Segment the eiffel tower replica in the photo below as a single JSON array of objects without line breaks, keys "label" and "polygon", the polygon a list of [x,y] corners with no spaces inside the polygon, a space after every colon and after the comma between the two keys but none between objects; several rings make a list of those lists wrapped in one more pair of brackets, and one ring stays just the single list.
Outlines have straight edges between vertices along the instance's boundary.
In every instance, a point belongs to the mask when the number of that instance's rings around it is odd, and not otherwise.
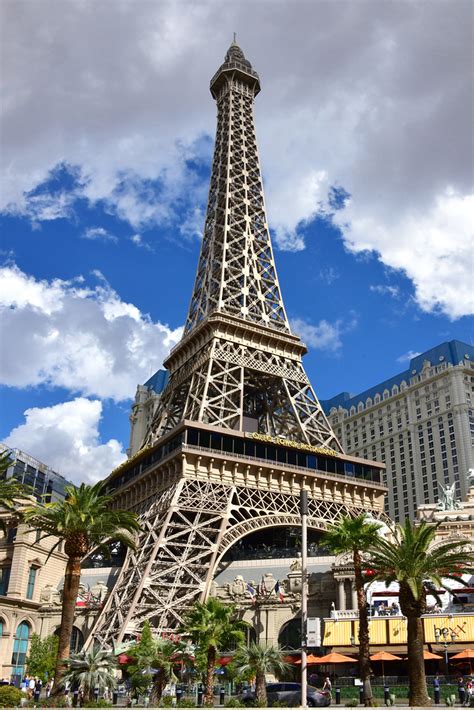
[{"label": "eiffel tower replica", "polygon": [[259,77],[234,40],[209,87],[217,105],[217,131],[205,226],[196,278],[183,336],[164,364],[171,374],[140,451],[108,477],[106,487],[118,507],[133,509],[140,514],[143,527],[136,551],[129,551],[119,577],[91,636],[104,647],[138,634],[146,618],[159,633],[176,630],[193,601],[206,599],[220,560],[231,546],[248,534],[271,526],[299,526],[299,492],[306,487],[309,495],[309,525],[320,530],[342,514],[357,514],[370,510],[375,517],[382,516],[385,488],[381,483],[381,464],[346,456],[323,411],[301,364],[307,347],[291,332],[281,295],[266,216],[253,113],[254,99],[260,90]]}]

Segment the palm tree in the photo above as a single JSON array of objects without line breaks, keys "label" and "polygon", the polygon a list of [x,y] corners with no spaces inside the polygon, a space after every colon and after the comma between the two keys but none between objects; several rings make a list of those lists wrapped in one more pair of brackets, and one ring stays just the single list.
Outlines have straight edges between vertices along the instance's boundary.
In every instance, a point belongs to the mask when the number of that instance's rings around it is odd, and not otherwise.
[{"label": "palm tree", "polygon": [[116,686],[116,681],[113,671],[116,665],[116,661],[114,655],[108,651],[97,649],[83,650],[67,659],[67,670],[62,679],[62,683],[70,682],[72,687],[82,687],[84,694],[84,701],[90,701],[92,692],[97,688],[102,692],[107,688],[112,688]]},{"label": "palm tree", "polygon": [[107,554],[107,544],[112,541],[118,541],[129,547],[134,547],[133,533],[139,530],[139,523],[136,515],[130,511],[114,510],[112,506],[112,497],[102,493],[102,482],[94,485],[81,484],[78,488],[71,485],[65,488],[66,496],[65,500],[50,503],[27,506],[23,514],[26,523],[45,533],[44,538],[51,536],[58,538],[52,549],[53,550],[63,541],[67,558],[62,601],[62,610],[55,678],[55,690],[59,688],[65,660],[69,657],[71,637],[80,578],[82,561],[94,548]]},{"label": "palm tree", "polygon": [[218,652],[222,650],[229,650],[232,645],[242,643],[244,639],[244,629],[248,628],[248,624],[236,618],[235,606],[224,604],[218,599],[211,597],[205,602],[196,602],[185,618],[181,632],[190,636],[193,642],[198,648],[198,652],[204,653],[206,657],[206,670],[204,699],[206,703],[213,704],[213,675]]},{"label": "palm tree", "polygon": [[[6,512],[10,514],[16,511],[17,506],[20,501],[25,499],[31,493],[26,487],[13,478],[7,479],[3,477],[13,462],[9,450],[0,454],[0,514]],[[6,531],[5,520],[0,517],[0,530]]]},{"label": "palm tree", "polygon": [[242,673],[252,672],[256,680],[256,696],[257,704],[262,707],[267,707],[266,678],[266,674],[274,674],[279,676],[285,672],[289,666],[283,659],[283,651],[279,646],[265,645],[255,643],[251,643],[248,648],[242,645],[238,648],[233,660],[232,664],[237,672]]},{"label": "palm tree", "polygon": [[401,611],[407,619],[407,642],[410,706],[423,706],[432,704],[427,692],[423,654],[423,629],[421,615],[426,612],[426,602],[427,592],[436,594],[436,589],[447,588],[443,580],[450,579],[460,583],[464,583],[460,576],[464,572],[473,572],[472,552],[469,552],[469,541],[465,540],[434,543],[438,525],[433,525],[423,522],[415,526],[408,518],[403,526],[397,525],[393,532],[393,539],[386,539],[381,537],[377,540],[369,559],[370,571],[373,579],[384,581],[387,585],[396,581],[399,585],[399,599]]},{"label": "palm tree", "polygon": [[149,622],[145,621],[139,643],[127,649],[127,654],[134,659],[134,663],[128,669],[132,676],[132,682],[137,689],[144,689],[153,683],[152,694],[152,699],[158,703],[161,699],[165,687],[168,681],[175,679],[173,668],[182,650],[172,641],[161,637],[153,639]]},{"label": "palm tree", "polygon": [[153,665],[156,670],[153,680],[152,700],[158,704],[161,699],[165,687],[168,682],[177,680],[174,674],[173,669],[177,661],[178,651],[176,645],[172,641],[160,637],[155,640],[155,652],[153,660]]},{"label": "palm tree", "polygon": [[364,586],[365,582],[363,572],[363,559],[379,538],[380,524],[368,521],[366,515],[360,515],[356,517],[345,516],[329,527],[323,538],[324,543],[336,554],[351,554],[354,567],[355,582],[359,620],[359,652],[358,656],[360,677],[363,683],[365,706],[374,706],[373,697],[370,679],[370,649],[369,626],[366,595]]}]

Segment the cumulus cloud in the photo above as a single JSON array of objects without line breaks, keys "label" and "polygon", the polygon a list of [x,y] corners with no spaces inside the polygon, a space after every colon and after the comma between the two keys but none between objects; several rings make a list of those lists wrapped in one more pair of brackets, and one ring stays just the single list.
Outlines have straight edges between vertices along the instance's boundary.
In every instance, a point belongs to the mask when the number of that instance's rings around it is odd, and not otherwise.
[{"label": "cumulus cloud", "polygon": [[159,366],[170,349],[180,339],[182,328],[172,330],[166,325],[153,321],[132,304],[122,301],[99,272],[94,273],[100,283],[93,288],[86,287],[81,278],[74,281],[42,281],[26,274],[14,265],[0,269],[0,330],[8,334],[10,345],[4,352],[0,371],[1,383],[9,386],[22,387],[44,384],[60,387],[88,396],[126,400],[134,395],[137,383],[145,381]]},{"label": "cumulus cloud", "polygon": [[357,324],[357,318],[353,315],[351,321],[346,323],[341,320],[331,323],[323,319],[318,324],[313,324],[301,318],[292,319],[290,324],[293,332],[299,335],[305,344],[314,349],[332,352],[337,352],[341,349],[342,345],[341,335],[345,332],[352,330]]},{"label": "cumulus cloud", "polygon": [[388,295],[394,298],[398,298],[400,294],[400,290],[398,286],[384,285],[370,285],[369,290],[372,292],[377,293],[381,295]]},{"label": "cumulus cloud", "polygon": [[401,363],[406,363],[411,361],[411,359],[420,355],[420,352],[410,350],[404,354],[400,355],[396,360]]},{"label": "cumulus cloud", "polygon": [[111,470],[122,462],[126,457],[121,444],[113,438],[101,444],[98,428],[102,412],[102,405],[100,401],[79,397],[72,400],[48,407],[27,409],[24,413],[25,421],[11,431],[4,441],[7,446],[19,448],[49,465],[56,471],[75,483],[86,482],[96,482],[109,474]]},{"label": "cumulus cloud", "polygon": [[347,246],[353,253],[372,252],[386,265],[404,272],[413,282],[417,301],[425,311],[440,311],[455,319],[472,311],[472,300],[468,285],[473,272],[466,257],[468,228],[466,216],[472,202],[472,136],[473,112],[469,71],[472,42],[471,2],[464,0],[451,3],[403,0],[393,3],[365,0],[331,3],[300,0],[296,14],[291,0],[276,3],[254,2],[249,25],[247,3],[182,2],[118,3],[111,12],[109,3],[25,0],[4,5],[4,141],[3,208],[39,220],[67,216],[72,208],[69,194],[37,195],[31,192],[59,163],[75,166],[79,180],[74,194],[102,204],[137,229],[155,224],[172,225],[183,235],[198,233],[208,183],[196,166],[209,160],[210,142],[204,138],[215,133],[215,107],[205,88],[222,59],[234,28],[244,50],[261,76],[263,89],[256,102],[257,133],[265,178],[269,220],[280,248],[297,251],[305,248],[304,227],[319,213],[329,215],[333,206],[327,195],[338,185],[352,195],[334,216]]},{"label": "cumulus cloud", "polygon": [[91,227],[86,229],[82,235],[82,238],[89,240],[96,241],[100,241],[117,243],[118,241],[117,237],[109,232],[103,227]]},{"label": "cumulus cloud", "polygon": [[147,242],[145,241],[141,235],[137,233],[138,234],[131,235],[130,240],[133,244],[139,248],[152,252],[154,251],[153,247]]},{"label": "cumulus cloud", "polygon": [[393,225],[383,224],[361,212],[352,200],[342,216],[336,215],[336,221],[350,219],[344,226],[347,247],[357,253],[367,250],[375,250],[386,265],[404,272],[413,282],[415,289],[415,297],[420,307],[427,312],[443,312],[452,319],[474,313],[474,292],[472,285],[474,270],[472,255],[473,234],[474,196],[462,196],[450,190],[438,198],[430,210],[413,212],[393,221]]}]

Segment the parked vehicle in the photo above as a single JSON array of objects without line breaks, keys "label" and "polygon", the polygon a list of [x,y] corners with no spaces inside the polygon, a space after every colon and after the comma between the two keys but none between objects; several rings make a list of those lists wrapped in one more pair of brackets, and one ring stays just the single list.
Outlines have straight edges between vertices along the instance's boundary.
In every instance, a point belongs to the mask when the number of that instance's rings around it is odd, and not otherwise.
[{"label": "parked vehicle", "polygon": [[[269,707],[279,702],[288,706],[301,706],[301,684],[293,682],[278,682],[267,684],[266,688]],[[330,692],[321,690],[309,685],[307,687],[307,705],[310,707],[325,707],[331,705],[331,696]],[[244,704],[249,704],[255,700],[255,691],[247,690],[237,697]]]}]

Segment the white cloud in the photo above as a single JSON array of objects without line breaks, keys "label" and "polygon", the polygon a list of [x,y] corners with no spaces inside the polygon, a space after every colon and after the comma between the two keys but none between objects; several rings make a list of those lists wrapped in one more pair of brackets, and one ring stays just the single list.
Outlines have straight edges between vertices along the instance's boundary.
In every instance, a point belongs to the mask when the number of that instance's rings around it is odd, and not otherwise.
[{"label": "white cloud", "polygon": [[138,234],[131,235],[130,240],[133,244],[139,248],[141,248],[151,252],[154,251],[153,247],[147,242],[143,239],[141,235],[137,233]]},{"label": "white cloud", "polygon": [[328,285],[331,285],[335,281],[340,278],[340,274],[337,269],[336,270],[333,266],[321,269],[319,273],[319,279],[324,282]]},{"label": "white cloud", "polygon": [[400,290],[398,286],[384,285],[370,285],[369,290],[372,292],[377,293],[381,295],[388,295],[394,298],[398,298],[400,294]]},{"label": "white cloud", "polygon": [[470,267],[466,258],[467,216],[472,193],[472,134],[473,114],[469,71],[472,42],[471,2],[463,0],[454,3],[364,0],[323,3],[301,0],[295,14],[293,1],[253,3],[250,25],[247,3],[184,2],[120,3],[110,12],[110,3],[60,3],[56,0],[25,0],[4,7],[4,141],[3,206],[37,220],[69,215],[72,199],[63,193],[24,198],[58,164],[76,165],[79,184],[76,192],[92,202],[99,201],[137,229],[155,224],[177,226],[182,212],[183,234],[202,231],[193,224],[194,209],[204,207],[207,184],[189,165],[208,157],[210,145],[202,137],[215,133],[215,107],[205,88],[225,53],[224,37],[236,29],[244,51],[262,77],[263,90],[256,103],[257,134],[264,173],[269,219],[280,247],[298,251],[305,247],[303,227],[319,212],[329,212],[327,193],[331,185],[343,186],[353,198],[336,216],[349,250],[375,252],[383,263],[406,274],[414,283],[416,300],[425,311],[441,311],[454,319],[471,312]]},{"label": "white cloud", "polygon": [[117,243],[118,241],[117,237],[109,232],[103,227],[91,227],[86,229],[84,233],[82,234],[82,238],[89,240],[92,240]]},{"label": "white cloud", "polygon": [[472,254],[473,234],[474,196],[462,196],[449,190],[438,198],[429,210],[404,215],[391,225],[385,225],[362,213],[352,201],[343,213],[337,214],[336,219],[340,223],[349,217],[349,223],[344,228],[347,247],[357,253],[369,249],[376,250],[381,260],[390,267],[402,270],[414,283],[416,301],[425,312],[441,311],[453,319],[474,313],[474,290],[472,286],[474,274],[474,266]]},{"label": "white cloud", "polygon": [[338,351],[342,347],[341,334],[341,324],[339,320],[334,324],[329,324],[326,320],[322,320],[317,324],[312,324],[302,319],[291,319],[291,328],[294,333],[300,336],[305,344],[315,349],[326,350],[334,352]]},{"label": "white cloud", "polygon": [[4,441],[7,446],[20,448],[36,458],[48,464],[56,471],[76,483],[84,482],[95,482],[103,478],[126,458],[121,444],[115,438],[101,444],[98,428],[102,412],[102,402],[79,397],[74,400],[43,408],[32,408],[24,411],[25,421],[11,431]]},{"label": "white cloud", "polygon": [[0,330],[8,334],[9,346],[5,348],[0,372],[1,382],[9,386],[22,387],[44,384],[60,387],[89,396],[112,399],[119,401],[133,397],[137,384],[146,380],[161,364],[168,351],[180,338],[182,329],[171,330],[168,326],[153,321],[132,304],[123,302],[100,274],[95,273],[101,283],[93,288],[86,288],[80,279],[73,281],[38,281],[13,265],[0,269]]},{"label": "white cloud", "polygon": [[397,360],[397,362],[403,363],[411,361],[411,359],[420,355],[420,352],[416,351],[409,350],[408,352],[404,354],[399,356],[396,360]]}]

